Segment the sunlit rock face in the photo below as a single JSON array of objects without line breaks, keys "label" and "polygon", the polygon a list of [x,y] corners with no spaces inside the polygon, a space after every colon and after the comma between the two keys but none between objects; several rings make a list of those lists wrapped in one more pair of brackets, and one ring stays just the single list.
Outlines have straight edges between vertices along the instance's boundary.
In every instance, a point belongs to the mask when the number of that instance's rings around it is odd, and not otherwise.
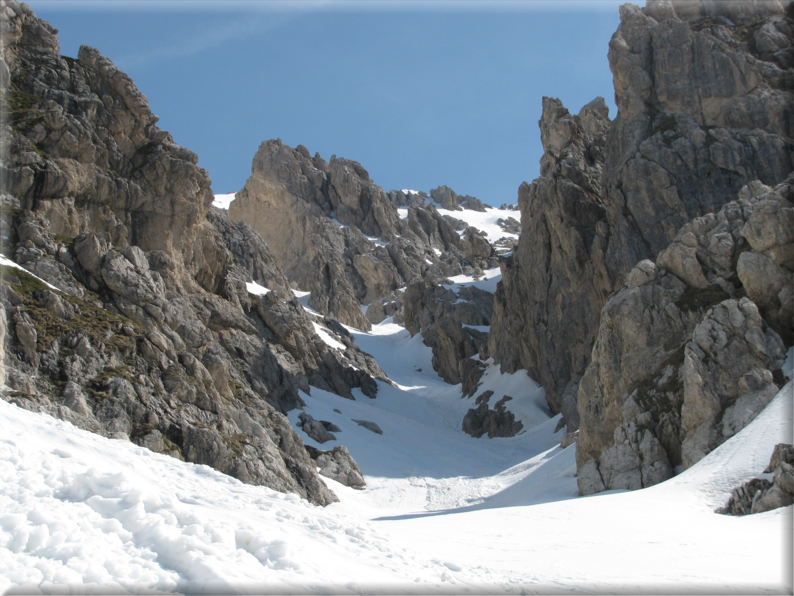
[{"label": "sunlit rock face", "polygon": [[[620,488],[643,488],[671,477],[677,467],[688,468],[751,422],[779,390],[792,372],[782,370],[786,347],[792,344],[794,218],[792,191],[793,176],[773,190],[757,182],[743,188],[737,200],[684,226],[670,245],[654,261],[644,260],[628,274],[625,285],[605,304],[591,362],[579,386],[580,433],[577,446],[578,480],[581,493]],[[777,225],[767,225],[770,212],[776,214]]]},{"label": "sunlit rock face", "polygon": [[[96,50],[82,46],[77,59],[60,56],[56,31],[23,4],[4,0],[0,80],[3,84],[0,179],[2,250],[23,270],[4,264],[0,281],[0,333],[5,349],[0,374],[9,387],[3,396],[24,408],[43,411],[96,433],[132,441],[151,450],[215,468],[246,482],[295,493],[321,506],[337,499],[317,475],[317,467],[283,413],[302,404],[298,391],[318,387],[350,398],[354,387],[373,397],[378,389],[374,378],[386,379],[374,360],[340,335],[339,348],[332,348],[320,337],[266,244],[251,228],[211,212],[212,193],[208,174],[196,165],[198,157],[158,127],[145,97],[129,78]],[[270,291],[258,296],[247,291],[252,282]],[[332,334],[333,321],[316,323]]]},{"label": "sunlit rock face", "polygon": [[682,226],[735,200],[742,186],[757,179],[768,187],[781,183],[792,169],[792,135],[791,120],[793,60],[790,2],[681,2],[657,1],[640,8],[628,4],[621,7],[621,23],[610,43],[608,58],[613,75],[618,113],[610,123],[602,101],[593,101],[573,116],[556,100],[545,98],[540,127],[545,152],[541,162],[541,177],[519,189],[519,205],[522,211],[522,237],[514,253],[503,265],[504,280],[496,295],[488,352],[508,371],[524,368],[544,386],[551,408],[563,412],[570,430],[578,426],[577,398],[580,380],[590,362],[603,307],[635,265],[645,259],[655,260],[677,235]]},{"label": "sunlit rock face", "polygon": [[[420,279],[440,280],[473,268],[494,265],[493,250],[482,234],[472,228],[461,236],[453,218],[443,216],[417,195],[394,191],[387,193],[371,180],[366,170],[357,162],[332,156],[328,163],[318,153],[312,158],[305,147],[290,148],[278,140],[262,142],[253,160],[252,174],[229,208],[229,219],[247,222],[265,239],[291,282],[301,290],[311,292],[309,306],[348,325],[366,330],[385,318],[384,306],[396,300],[395,291],[407,284]],[[368,317],[362,312],[361,305],[375,305]],[[401,220],[397,207],[407,207],[407,217]],[[472,197],[465,197],[475,206],[483,206]]]}]

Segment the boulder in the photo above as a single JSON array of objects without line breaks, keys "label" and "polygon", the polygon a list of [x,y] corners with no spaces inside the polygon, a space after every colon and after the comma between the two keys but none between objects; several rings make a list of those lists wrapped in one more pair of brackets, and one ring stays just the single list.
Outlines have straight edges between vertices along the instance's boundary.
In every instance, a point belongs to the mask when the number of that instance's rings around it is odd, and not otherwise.
[{"label": "boulder", "polygon": [[366,483],[360,470],[357,464],[350,454],[347,448],[343,446],[337,446],[331,451],[320,451],[307,446],[307,450],[319,469],[320,475],[330,478],[347,486],[358,489],[363,489]]},{"label": "boulder", "polygon": [[462,430],[473,437],[478,438],[487,433],[489,438],[504,437],[512,437],[522,430],[523,425],[520,421],[516,421],[513,413],[506,410],[505,404],[514,398],[508,396],[504,396],[496,402],[493,409],[489,409],[489,400],[494,392],[489,390],[477,397],[475,402],[477,407],[469,410],[464,417],[462,425]]},{"label": "boulder", "polygon": [[354,419],[352,420],[358,424],[358,425],[363,427],[377,434],[384,434],[377,423],[371,421]]}]

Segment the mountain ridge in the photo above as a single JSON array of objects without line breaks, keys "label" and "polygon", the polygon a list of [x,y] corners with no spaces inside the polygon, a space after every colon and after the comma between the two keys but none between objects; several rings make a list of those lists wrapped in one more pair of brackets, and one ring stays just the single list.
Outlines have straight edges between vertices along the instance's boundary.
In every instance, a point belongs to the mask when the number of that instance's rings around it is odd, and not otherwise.
[{"label": "mountain ridge", "polygon": [[[276,140],[263,142],[253,159],[251,178],[225,209],[213,209],[209,178],[193,153],[172,142],[131,80],[92,48],[82,47],[76,60],[59,56],[56,32],[24,6],[10,0],[2,6],[13,13],[3,47],[4,113],[10,124],[3,129],[3,253],[63,292],[50,291],[24,275],[9,271],[2,283],[8,353],[3,365],[14,402],[193,461],[206,463],[249,481],[271,483],[321,503],[333,502],[300,440],[280,415],[303,406],[299,392],[315,387],[353,400],[355,391],[373,399],[388,378],[373,358],[359,349],[344,325],[366,331],[392,317],[433,350],[432,368],[466,398],[474,397],[494,363],[508,374],[524,369],[543,386],[551,415],[562,412],[569,442],[580,438],[580,491],[638,487],[635,481],[604,482],[610,465],[624,479],[632,465],[647,476],[639,485],[658,483],[680,465],[678,451],[701,427],[691,421],[687,389],[675,388],[668,413],[629,397],[638,384],[663,383],[659,365],[693,345],[697,329],[741,308],[766,339],[765,359],[741,373],[744,394],[726,396],[711,414],[718,419],[749,394],[754,416],[787,376],[779,369],[791,340],[791,240],[783,228],[770,235],[775,218],[790,219],[792,136],[786,102],[792,91],[791,3],[688,5],[649,0],[644,9],[625,5],[609,53],[619,111],[612,121],[601,97],[571,115],[558,99],[543,98],[541,177],[519,189],[521,235],[516,243],[517,220],[500,219],[502,243],[461,219],[464,213],[489,213],[478,200],[441,186],[426,193],[380,189],[360,163],[334,156],[327,162],[300,145],[293,149]],[[653,339],[631,330],[638,313],[627,312],[609,329],[599,323],[628,292],[656,292],[673,283],[686,322],[677,336],[666,328]],[[484,389],[458,425],[473,436],[511,436],[523,430],[513,419],[514,396],[499,395],[492,411]],[[605,363],[625,358],[630,341],[665,344],[662,359],[648,370],[632,372],[625,388]],[[723,228],[710,232],[697,223],[707,216],[733,222],[730,259]],[[494,293],[451,278],[490,279],[497,266],[502,274]],[[324,436],[326,423],[309,417],[297,428]],[[280,479],[272,480],[260,465],[266,451]],[[731,434],[702,441],[699,458]],[[738,228],[732,205],[738,192],[744,227]],[[708,69],[691,57],[709,54]],[[750,420],[736,418],[732,433]],[[738,96],[741,109],[725,109]]]}]

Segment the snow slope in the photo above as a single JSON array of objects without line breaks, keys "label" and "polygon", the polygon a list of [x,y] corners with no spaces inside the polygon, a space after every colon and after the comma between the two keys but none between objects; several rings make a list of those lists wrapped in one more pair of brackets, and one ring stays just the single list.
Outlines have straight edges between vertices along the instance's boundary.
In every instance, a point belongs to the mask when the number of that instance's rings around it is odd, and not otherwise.
[{"label": "snow slope", "polygon": [[[542,396],[528,387],[522,401],[536,405],[537,425],[511,439],[472,439],[459,430],[461,415],[472,403],[432,373],[429,349],[388,322],[354,338],[377,357],[397,386],[382,384],[376,400],[357,394],[355,402],[316,390],[304,396],[309,414],[339,424],[338,443],[349,446],[369,485],[361,492],[327,480],[342,502],[321,508],[263,487],[248,486],[206,467],[181,462],[122,441],[114,441],[76,429],[67,423],[0,402],[0,591],[13,586],[49,593],[71,590],[242,593],[326,592],[341,593],[449,593],[650,592],[791,593],[788,553],[792,532],[792,507],[737,519],[712,512],[726,501],[732,488],[763,471],[775,443],[791,441],[792,384],[788,384],[753,423],[686,472],[658,486],[635,492],[610,492],[584,498],[576,497],[574,446],[561,450],[553,430],[557,420],[543,413]],[[486,382],[507,392],[526,386],[524,379],[491,373]],[[378,435],[356,424],[353,419],[375,421],[384,432]]]},{"label": "snow slope", "polygon": [[503,230],[496,222],[500,219],[506,219],[512,217],[520,222],[521,216],[519,211],[508,211],[486,206],[486,212],[481,212],[464,208],[462,211],[454,211],[445,209],[435,204],[437,208],[438,213],[442,215],[448,215],[454,218],[464,221],[469,225],[484,232],[489,241],[493,242],[501,238],[513,238],[517,239],[518,235]]}]

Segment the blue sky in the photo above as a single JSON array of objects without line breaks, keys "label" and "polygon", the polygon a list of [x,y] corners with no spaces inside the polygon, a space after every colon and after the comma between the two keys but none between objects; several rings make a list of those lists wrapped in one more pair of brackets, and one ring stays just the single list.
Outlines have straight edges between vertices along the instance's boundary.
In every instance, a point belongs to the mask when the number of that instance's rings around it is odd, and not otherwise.
[{"label": "blue sky", "polygon": [[94,1],[29,1],[34,12],[58,28],[62,55],[75,57],[81,44],[95,47],[131,76],[160,120],[158,125],[199,155],[199,165],[208,170],[216,193],[235,192],[245,184],[256,149],[263,140],[279,138],[292,147],[300,143],[329,160],[332,154],[359,161],[386,191],[395,188],[426,190],[444,184],[495,205],[515,201],[518,186],[537,177],[542,150],[537,123],[544,94],[560,98],[573,113],[599,94],[605,98],[614,119],[613,87],[607,59],[608,41],[618,25],[621,0],[468,2],[395,2],[388,0],[282,2],[272,1],[196,2]]}]

